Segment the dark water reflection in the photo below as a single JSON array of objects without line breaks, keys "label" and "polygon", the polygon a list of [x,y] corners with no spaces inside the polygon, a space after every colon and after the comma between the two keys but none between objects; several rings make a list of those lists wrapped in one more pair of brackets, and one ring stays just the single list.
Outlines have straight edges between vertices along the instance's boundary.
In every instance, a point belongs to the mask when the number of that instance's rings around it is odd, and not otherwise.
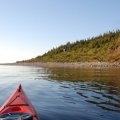
[{"label": "dark water reflection", "polygon": [[[1,106],[2,104],[12,92],[20,82],[23,86],[28,96],[34,105],[40,115],[42,120],[65,120],[69,119],[76,120],[97,120],[95,119],[102,120],[120,120],[120,69],[82,69],[60,68],[45,68],[35,67],[15,66],[0,66],[0,102]],[[6,94],[6,96],[3,95]]]}]

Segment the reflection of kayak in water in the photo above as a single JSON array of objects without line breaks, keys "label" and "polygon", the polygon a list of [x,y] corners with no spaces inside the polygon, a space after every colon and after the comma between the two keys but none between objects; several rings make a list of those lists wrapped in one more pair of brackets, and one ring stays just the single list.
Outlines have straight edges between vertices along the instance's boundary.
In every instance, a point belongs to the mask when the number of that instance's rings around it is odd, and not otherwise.
[{"label": "reflection of kayak in water", "polygon": [[39,120],[39,118],[33,106],[28,99],[23,90],[21,85],[19,85],[19,86],[15,91],[10,97],[3,105],[0,109],[0,120],[2,119],[7,120],[14,120],[18,119],[23,120]]}]

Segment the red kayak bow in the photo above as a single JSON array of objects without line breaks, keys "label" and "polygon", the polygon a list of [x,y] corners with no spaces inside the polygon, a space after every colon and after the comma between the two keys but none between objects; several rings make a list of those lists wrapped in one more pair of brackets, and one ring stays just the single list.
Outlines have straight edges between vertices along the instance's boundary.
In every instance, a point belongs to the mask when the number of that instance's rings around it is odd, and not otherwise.
[{"label": "red kayak bow", "polygon": [[[36,112],[36,111],[33,106],[30,102],[25,93],[23,90],[21,85],[19,85],[19,86],[15,91],[10,97],[3,105],[0,109],[0,115],[2,116],[6,116],[3,114],[9,114],[9,116],[11,112],[12,114],[14,113],[18,114],[19,112],[20,114],[23,113],[21,114],[25,113],[25,114],[27,113],[32,116],[32,119],[35,120],[40,120]],[[25,120],[27,120],[26,118]]]}]

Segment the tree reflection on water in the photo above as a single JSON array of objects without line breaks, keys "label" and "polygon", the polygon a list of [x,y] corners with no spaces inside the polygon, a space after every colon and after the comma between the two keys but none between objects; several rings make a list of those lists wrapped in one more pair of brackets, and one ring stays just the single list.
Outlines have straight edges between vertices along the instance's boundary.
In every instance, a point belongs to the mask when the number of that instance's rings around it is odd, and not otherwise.
[{"label": "tree reflection on water", "polygon": [[[105,110],[111,111],[120,112],[120,77],[119,72],[120,74],[120,69],[80,69],[62,68],[49,68],[47,72],[49,73],[48,78],[48,79],[55,80],[60,83],[61,83],[61,87],[68,88],[68,89],[73,88],[77,95],[78,95],[86,102],[90,104],[95,104],[96,106]],[[70,81],[72,83],[70,83],[66,81]]]}]

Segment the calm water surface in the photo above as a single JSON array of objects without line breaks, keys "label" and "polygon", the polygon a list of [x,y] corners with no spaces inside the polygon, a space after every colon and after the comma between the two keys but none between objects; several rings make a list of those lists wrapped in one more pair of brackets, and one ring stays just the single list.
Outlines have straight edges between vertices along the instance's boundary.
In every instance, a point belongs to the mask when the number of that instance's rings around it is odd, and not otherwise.
[{"label": "calm water surface", "polygon": [[0,66],[0,104],[1,106],[4,102],[11,94],[17,86],[21,83],[28,96],[32,103],[35,107],[42,120],[120,120],[120,69],[81,69],[59,68],[45,68],[25,66]]}]

